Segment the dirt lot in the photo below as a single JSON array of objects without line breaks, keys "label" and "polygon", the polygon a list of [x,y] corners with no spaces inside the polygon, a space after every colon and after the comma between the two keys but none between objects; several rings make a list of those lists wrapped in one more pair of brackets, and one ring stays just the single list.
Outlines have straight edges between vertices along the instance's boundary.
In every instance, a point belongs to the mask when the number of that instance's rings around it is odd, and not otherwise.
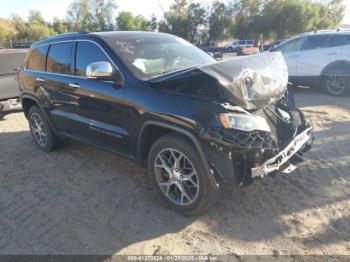
[{"label": "dirt lot", "polygon": [[337,98],[310,91],[297,92],[296,102],[314,122],[316,139],[314,147],[306,156],[307,160],[292,174],[264,178],[245,188],[235,191],[220,202],[201,218],[188,218],[178,215],[164,207],[150,187],[144,170],[129,160],[74,142],[67,142],[62,150],[49,154],[40,151],[35,147],[28,129],[28,125],[22,113],[9,114],[0,123],[0,254],[187,254],[344,254],[350,254],[350,98]]}]

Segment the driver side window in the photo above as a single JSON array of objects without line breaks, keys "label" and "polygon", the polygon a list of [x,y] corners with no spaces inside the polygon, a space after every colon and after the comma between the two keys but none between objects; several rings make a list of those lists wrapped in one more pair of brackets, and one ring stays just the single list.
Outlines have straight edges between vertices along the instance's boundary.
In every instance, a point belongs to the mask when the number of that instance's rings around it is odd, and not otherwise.
[{"label": "driver side window", "polygon": [[76,46],[75,63],[75,75],[85,77],[86,75],[86,69],[89,64],[95,62],[99,62],[104,61],[108,62],[110,61],[108,58],[101,49],[95,44],[91,42],[83,41],[78,41]]},{"label": "driver side window", "polygon": [[275,49],[275,51],[282,51],[280,52],[285,53],[294,52],[300,50],[301,46],[303,45],[304,39],[305,38],[298,38],[293,40],[292,40],[284,44],[283,44]]}]

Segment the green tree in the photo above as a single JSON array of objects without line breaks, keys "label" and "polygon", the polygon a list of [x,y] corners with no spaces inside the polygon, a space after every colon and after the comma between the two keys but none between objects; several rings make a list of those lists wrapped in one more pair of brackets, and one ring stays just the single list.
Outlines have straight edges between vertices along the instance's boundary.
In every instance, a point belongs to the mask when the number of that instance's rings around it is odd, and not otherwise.
[{"label": "green tree", "polygon": [[71,3],[68,9],[67,14],[67,20],[71,25],[73,31],[78,31],[91,30],[92,24],[92,15],[89,9],[89,1],[87,0],[76,0],[72,3]]},{"label": "green tree", "polygon": [[124,12],[120,12],[120,13],[116,19],[117,29],[122,31],[135,30],[135,24],[134,17],[132,13],[127,11],[122,11]]},{"label": "green tree", "polygon": [[152,18],[148,21],[150,31],[155,31],[158,27],[158,23],[157,18],[154,14],[150,17]]},{"label": "green tree", "polygon": [[113,0],[75,0],[69,7],[67,13],[67,20],[71,25],[72,30],[77,31],[103,31],[112,29],[112,16],[114,11],[117,7]]},{"label": "green tree", "polygon": [[187,11],[188,20],[190,29],[189,28],[189,32],[190,42],[194,42],[198,34],[198,27],[205,24],[207,21],[207,14],[206,10],[199,4],[197,3],[193,3],[188,6]]},{"label": "green tree", "polygon": [[60,19],[54,16],[52,26],[53,30],[59,34],[64,33],[70,31],[70,26],[68,22],[62,19]]},{"label": "green tree", "polygon": [[48,23],[46,23],[39,11],[33,11],[35,10],[29,12],[28,20],[26,21],[18,15],[13,14],[11,20],[14,27],[17,33],[12,37],[14,41],[29,42],[33,42],[46,37],[56,34],[53,28],[50,27]]},{"label": "green tree", "polygon": [[159,31],[173,34],[182,37],[182,38],[190,40],[190,23],[187,11],[187,8],[188,4],[186,0],[175,0],[175,3],[171,6],[170,11],[164,13],[164,20],[159,23]]},{"label": "green tree", "polygon": [[4,29],[0,27],[0,41],[6,41],[8,38],[10,34],[10,32],[9,32]]},{"label": "green tree", "polygon": [[235,0],[230,3],[230,11],[231,15],[234,15],[235,24],[235,28],[234,32],[235,36],[241,38],[248,37],[252,37],[258,33],[261,29],[260,20],[258,23],[258,19],[261,14],[262,6],[265,1],[259,0]]},{"label": "green tree", "polygon": [[341,22],[344,15],[344,0],[320,0],[316,1],[294,0],[235,0],[230,3],[235,21],[235,36],[241,38],[256,37],[261,33],[268,37],[286,38],[304,32],[320,29],[327,29],[334,28]]},{"label": "green tree", "polygon": [[116,19],[116,23],[117,27],[118,30],[127,31],[153,31],[157,28],[157,24],[156,19],[154,16],[149,20],[140,15],[134,16],[131,12],[125,11],[124,11],[120,13]]},{"label": "green tree", "polygon": [[46,23],[40,11],[32,10],[29,13],[28,19],[28,23],[31,25],[35,24],[38,25],[46,25]]},{"label": "green tree", "polygon": [[29,35],[29,29],[24,19],[19,16],[20,15],[13,14],[11,20],[14,27],[17,33],[16,34],[14,38],[16,39],[14,40],[23,40],[28,39]]},{"label": "green tree", "polygon": [[113,14],[114,10],[116,10],[117,6],[114,1],[115,0],[90,0],[90,8],[92,15],[93,13],[92,20],[95,31],[102,31],[111,30],[113,27]]},{"label": "green tree", "polygon": [[209,36],[210,40],[221,40],[227,37],[231,31],[233,26],[232,17],[230,11],[226,5],[224,3],[216,1],[217,2],[214,2],[211,8],[209,18]]},{"label": "green tree", "polygon": [[326,29],[333,28],[337,27],[341,22],[342,21],[345,14],[345,8],[344,1],[342,0],[330,0],[323,2],[320,6],[318,11],[319,13],[319,18],[318,22],[316,26],[318,28],[322,28]]}]

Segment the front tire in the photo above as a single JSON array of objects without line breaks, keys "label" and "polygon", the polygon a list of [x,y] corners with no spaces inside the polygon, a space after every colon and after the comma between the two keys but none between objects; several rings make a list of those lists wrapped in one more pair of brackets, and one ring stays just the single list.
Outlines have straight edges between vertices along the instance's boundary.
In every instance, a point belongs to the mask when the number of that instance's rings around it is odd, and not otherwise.
[{"label": "front tire", "polygon": [[32,106],[29,110],[28,115],[28,119],[31,133],[35,143],[40,149],[46,152],[50,152],[62,146],[62,141],[53,131],[45,117],[40,109],[36,106]]},{"label": "front tire", "polygon": [[336,96],[340,96],[346,93],[349,89],[349,84],[344,76],[330,75],[328,75],[323,77],[323,82],[325,91],[329,94]]},{"label": "front tire", "polygon": [[150,151],[148,159],[148,174],[152,184],[157,191],[164,202],[169,206],[181,214],[189,216],[202,214],[216,201],[217,195],[209,180],[208,175],[203,167],[200,157],[193,145],[184,137],[174,133],[171,133],[160,138],[154,143]]}]

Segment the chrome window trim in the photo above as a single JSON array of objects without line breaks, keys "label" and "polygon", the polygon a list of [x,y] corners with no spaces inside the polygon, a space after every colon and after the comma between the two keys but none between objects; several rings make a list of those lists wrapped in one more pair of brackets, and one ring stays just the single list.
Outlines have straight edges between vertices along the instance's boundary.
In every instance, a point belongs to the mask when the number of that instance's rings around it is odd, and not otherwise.
[{"label": "chrome window trim", "polygon": [[[87,39],[76,39],[72,40],[68,40],[54,41],[52,42],[39,45],[32,48],[33,49],[43,46],[55,44],[59,43],[70,42],[90,42],[94,44],[99,48],[102,50],[102,51],[113,65],[119,72],[122,78],[122,86],[124,86],[125,80],[125,78],[122,72],[121,72],[119,68],[114,62],[108,54],[101,46],[100,44],[93,40]],[[68,74],[55,73],[53,72],[41,71],[29,69],[27,67],[28,61],[23,71],[37,72],[46,74],[50,74],[62,76],[67,76],[76,78],[81,79],[89,79],[86,77]],[[111,81],[105,81],[108,82],[113,82]],[[75,58],[74,57],[74,62],[75,62]],[[74,63],[74,68],[75,66],[75,64]]]}]

